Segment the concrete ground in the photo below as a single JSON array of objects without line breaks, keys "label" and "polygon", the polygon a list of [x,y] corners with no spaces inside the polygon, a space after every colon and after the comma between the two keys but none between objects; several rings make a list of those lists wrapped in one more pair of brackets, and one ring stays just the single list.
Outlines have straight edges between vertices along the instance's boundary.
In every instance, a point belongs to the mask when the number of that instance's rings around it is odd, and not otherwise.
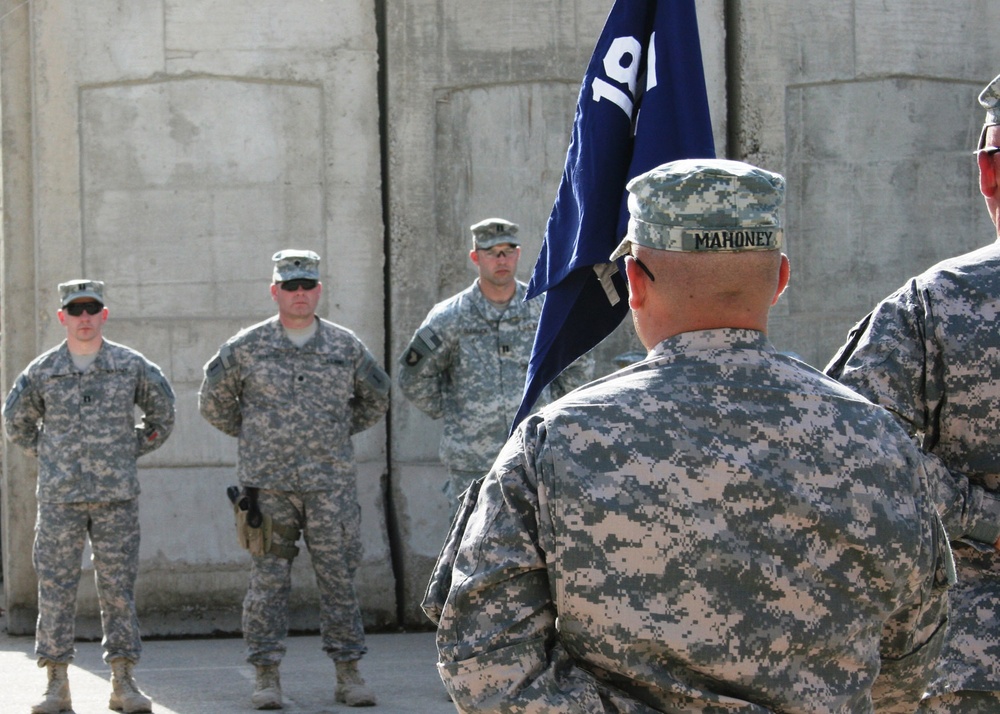
[{"label": "concrete ground", "polygon": [[[376,708],[352,709],[334,702],[335,680],[333,664],[321,651],[319,636],[295,636],[288,639],[288,650],[280,671],[286,711],[292,714],[328,714],[352,711],[384,712],[394,714],[444,714],[455,711],[437,675],[433,632],[372,634],[367,637],[369,652],[360,665],[361,673],[380,699]],[[138,685],[153,701],[153,711],[159,714],[234,714],[254,711],[250,703],[254,669],[243,661],[244,651],[242,640],[237,638],[145,640],[142,660],[135,671]],[[38,669],[33,653],[33,638],[8,636],[5,626],[0,634],[0,713],[5,714],[27,714],[45,691],[45,671]],[[68,671],[75,714],[108,713],[109,673],[98,642],[82,642],[77,645],[77,657]]]}]

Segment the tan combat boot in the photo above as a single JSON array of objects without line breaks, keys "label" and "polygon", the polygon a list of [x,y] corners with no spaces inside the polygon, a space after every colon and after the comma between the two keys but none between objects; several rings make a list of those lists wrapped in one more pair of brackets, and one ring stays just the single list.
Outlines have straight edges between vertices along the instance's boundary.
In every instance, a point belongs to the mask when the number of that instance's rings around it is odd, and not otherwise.
[{"label": "tan combat boot", "polygon": [[256,671],[255,689],[252,696],[252,705],[259,710],[271,710],[283,708],[279,671],[279,665],[255,665]]},{"label": "tan combat boot", "polygon": [[151,700],[140,691],[134,680],[132,672],[134,665],[133,661],[123,658],[116,658],[110,661],[112,690],[108,707],[113,710],[133,714],[151,712]]},{"label": "tan combat boot", "polygon": [[44,700],[38,704],[33,706],[31,710],[32,714],[55,714],[72,711],[72,706],[68,678],[68,663],[57,663],[47,660],[39,660],[39,667],[47,668],[48,682]]},{"label": "tan combat boot", "polygon": [[335,663],[337,679],[336,701],[352,707],[372,706],[377,703],[376,697],[373,691],[369,689],[358,671],[356,659],[351,661]]}]

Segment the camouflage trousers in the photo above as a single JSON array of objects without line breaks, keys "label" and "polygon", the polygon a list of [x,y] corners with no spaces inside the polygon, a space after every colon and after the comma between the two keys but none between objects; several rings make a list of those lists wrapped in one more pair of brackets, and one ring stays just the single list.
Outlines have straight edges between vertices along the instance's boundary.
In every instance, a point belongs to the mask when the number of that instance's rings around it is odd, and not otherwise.
[{"label": "camouflage trousers", "polygon": [[138,571],[140,535],[137,498],[126,501],[107,503],[38,503],[33,550],[33,562],[38,581],[38,613],[35,648],[37,658],[60,662],[71,662],[74,653],[76,602],[85,539],[89,536],[102,624],[105,662],[121,656],[137,663],[141,652],[141,642],[134,598],[134,589]]},{"label": "camouflage trousers", "polygon": [[953,545],[958,583],[949,590],[949,625],[944,647],[937,668],[936,676],[927,689],[932,695],[922,701],[918,712],[940,714],[972,714],[1000,712],[1000,586],[1000,559],[993,550],[983,551],[964,543],[957,543]]},{"label": "camouflage trousers", "polygon": [[[320,596],[320,630],[323,650],[335,661],[359,660],[366,652],[360,607],[354,588],[354,578],[362,556],[360,533],[360,507],[355,503],[345,505],[335,500],[332,492],[323,491],[301,493],[260,489],[259,502],[262,512],[271,516],[274,522],[301,529],[309,552]],[[255,665],[279,664],[286,650],[283,639],[287,636],[292,560],[268,553],[262,556],[253,556],[249,587],[243,603],[243,630],[248,652],[247,661]],[[294,545],[275,533],[272,540],[281,545]]]},{"label": "camouflage trousers", "polygon": [[918,710],[918,714],[995,714],[1000,711],[1000,692],[991,692],[963,691],[936,696],[923,700]]}]

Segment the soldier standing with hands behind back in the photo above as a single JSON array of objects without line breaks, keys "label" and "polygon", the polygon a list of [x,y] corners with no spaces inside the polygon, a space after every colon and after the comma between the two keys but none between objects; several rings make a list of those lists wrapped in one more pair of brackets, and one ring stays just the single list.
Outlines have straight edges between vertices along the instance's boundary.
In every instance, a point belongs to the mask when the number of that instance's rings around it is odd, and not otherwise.
[{"label": "soldier standing with hands behind back", "polygon": [[[450,472],[444,489],[454,508],[465,488],[488,471],[506,437],[521,400],[528,366],[543,300],[524,301],[526,285],[515,278],[520,252],[519,225],[501,218],[488,218],[471,226],[472,248],[468,254],[479,275],[470,287],[433,307],[400,358],[399,387],[413,404],[434,419],[445,418],[439,456]],[[593,370],[593,360],[587,355],[573,363],[543,391],[538,406],[567,393],[588,380]]]},{"label": "soldier standing with hands behind back", "polygon": [[322,289],[319,279],[319,255],[308,250],[283,250],[275,254],[271,295],[278,307],[278,315],[238,333],[207,363],[199,397],[200,413],[215,427],[239,440],[238,473],[240,485],[258,494],[259,508],[274,527],[266,551],[253,554],[249,587],[243,604],[243,629],[250,662],[257,668],[253,705],[258,709],[282,709],[279,667],[285,651],[292,563],[300,528],[309,549],[320,595],[320,628],[324,651],[334,660],[337,675],[336,700],[351,706],[375,705],[377,699],[359,674],[357,664],[366,652],[361,614],[353,580],[362,556],[355,462],[351,436],[376,424],[388,409],[389,378],[366,347],[350,330],[315,316]]},{"label": "soldier standing with hands behind back", "polygon": [[[133,594],[139,566],[140,533],[136,458],[159,448],[170,435],[174,420],[174,393],[160,369],[136,351],[102,338],[108,311],[104,304],[104,282],[93,280],[75,280],[58,285],[61,307],[56,315],[66,331],[66,341],[36,358],[18,377],[2,408],[6,433],[13,442],[38,458],[37,511],[33,560],[38,580],[38,617],[35,648],[39,666],[47,669],[49,683],[44,700],[32,709],[33,714],[54,714],[72,709],[67,667],[74,655],[76,597],[85,538],[90,538],[102,622],[104,657],[113,672],[109,708],[130,713],[151,711],[151,700],[140,692],[133,678],[133,667],[140,659],[141,641]],[[142,410],[142,423],[135,425],[134,408]]]}]

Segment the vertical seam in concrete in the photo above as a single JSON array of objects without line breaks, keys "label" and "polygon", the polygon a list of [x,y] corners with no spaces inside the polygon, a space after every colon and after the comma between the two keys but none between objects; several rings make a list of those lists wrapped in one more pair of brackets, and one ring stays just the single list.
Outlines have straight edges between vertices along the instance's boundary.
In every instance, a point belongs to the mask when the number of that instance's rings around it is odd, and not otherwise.
[{"label": "vertical seam in concrete", "polygon": [[[12,8],[4,1],[0,21],[0,126],[3,140],[0,152],[2,229],[0,233],[0,297],[3,307],[0,318],[3,336],[0,369],[3,384],[7,385],[38,354],[39,334],[37,317],[38,299],[38,248],[34,236],[36,232],[36,199],[34,182],[37,160],[35,152],[34,39],[31,2],[21,2]],[[3,450],[3,472],[0,476],[0,521],[4,583],[2,587],[9,634],[20,635],[33,633],[37,614],[34,574],[30,562],[32,528],[21,525],[21,517],[11,518],[13,512],[33,520],[35,470],[37,462],[9,447]]]},{"label": "vertical seam in concrete", "polygon": [[726,144],[723,157],[740,158],[741,148],[739,137],[742,130],[740,118],[740,105],[742,100],[741,81],[742,62],[740,58],[739,29],[741,20],[738,0],[725,0],[723,6],[723,22],[725,34],[725,53],[724,66],[726,90]]},{"label": "vertical seam in concrete", "polygon": [[84,174],[85,176],[83,141],[84,118],[82,117],[83,97],[84,87],[78,83],[76,90],[77,102],[76,120],[77,124],[77,158],[78,170],[79,204],[80,230],[79,234],[80,246],[80,270],[79,275],[82,279],[88,275],[85,233],[86,229],[85,213],[85,191]]},{"label": "vertical seam in concrete", "polygon": [[[383,265],[384,345],[383,356],[386,372],[391,375],[392,355],[392,301],[391,278],[392,258],[390,220],[389,145],[388,129],[387,8],[385,0],[374,0],[377,44],[377,86],[379,121],[380,177],[383,232]],[[391,568],[394,580],[397,624],[403,625],[405,614],[404,600],[405,594],[402,555],[402,543],[393,495],[393,444],[391,402],[385,418],[386,426],[386,476],[382,485],[386,527],[388,536]]]}]

